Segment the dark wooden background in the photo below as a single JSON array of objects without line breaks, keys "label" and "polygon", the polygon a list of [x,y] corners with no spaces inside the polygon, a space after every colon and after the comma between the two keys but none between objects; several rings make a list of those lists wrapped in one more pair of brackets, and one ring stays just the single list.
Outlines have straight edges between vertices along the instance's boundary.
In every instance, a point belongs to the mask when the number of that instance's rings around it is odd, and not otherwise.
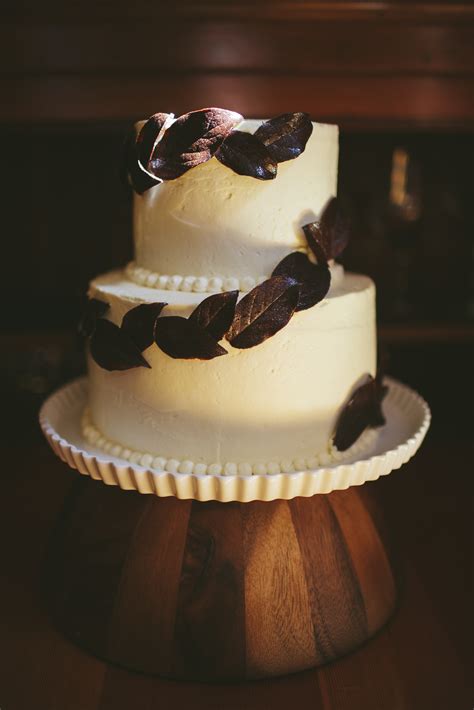
[{"label": "dark wooden background", "polygon": [[[462,450],[466,465],[446,473],[469,493],[471,464],[474,334],[473,219],[474,175],[474,4],[465,2],[244,2],[73,1],[12,0],[3,4],[0,31],[0,130],[2,215],[0,390],[7,417],[3,427],[6,448],[36,451],[41,445],[35,417],[39,404],[52,389],[83,370],[82,350],[74,331],[87,283],[93,275],[126,262],[132,255],[130,198],[115,177],[122,138],[131,121],[158,111],[184,112],[210,104],[234,109],[251,118],[295,110],[309,110],[314,120],[338,123],[341,127],[339,193],[353,217],[354,237],[344,257],[345,266],[370,274],[377,281],[380,342],[389,355],[389,372],[417,388],[430,402],[435,417],[426,445],[438,451]],[[389,196],[393,151],[402,148],[409,155],[419,213],[412,221],[393,209]]]}]

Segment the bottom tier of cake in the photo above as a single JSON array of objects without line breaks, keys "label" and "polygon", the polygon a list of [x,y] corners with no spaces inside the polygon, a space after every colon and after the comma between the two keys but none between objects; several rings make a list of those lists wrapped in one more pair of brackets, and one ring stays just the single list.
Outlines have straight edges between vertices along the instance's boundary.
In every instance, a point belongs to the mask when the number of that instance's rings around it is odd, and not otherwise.
[{"label": "bottom tier of cake", "polygon": [[[89,357],[90,391],[88,433],[111,447],[116,446],[138,456],[188,470],[202,464],[199,470],[213,466],[229,473],[272,472],[268,465],[282,469],[314,468],[317,461],[326,462],[335,456],[331,441],[337,417],[353,391],[368,374],[375,375],[376,366],[375,289],[372,281],[365,276],[346,274],[331,287],[326,299],[312,308],[296,313],[284,328],[263,343],[245,350],[234,349],[226,342],[227,355],[210,360],[172,359],[154,344],[143,353],[151,367],[112,372],[102,369]],[[197,293],[166,291],[143,287],[128,281],[122,272],[115,272],[98,278],[91,283],[90,296],[107,302],[110,307],[106,317],[119,326],[125,313],[139,303],[159,301],[169,303],[162,314],[188,316],[205,295]]]}]

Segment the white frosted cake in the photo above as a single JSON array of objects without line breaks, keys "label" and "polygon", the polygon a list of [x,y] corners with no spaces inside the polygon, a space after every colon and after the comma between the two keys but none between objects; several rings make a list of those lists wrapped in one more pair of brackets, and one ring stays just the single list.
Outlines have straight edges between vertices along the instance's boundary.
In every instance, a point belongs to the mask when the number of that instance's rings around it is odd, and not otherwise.
[{"label": "white frosted cake", "polygon": [[[346,455],[333,446],[334,431],[344,409],[362,383],[376,376],[375,287],[368,277],[347,272],[331,258],[320,268],[330,273],[329,290],[310,307],[301,303],[299,279],[278,266],[289,254],[300,253],[311,270],[319,268],[302,226],[321,223],[321,215],[337,190],[338,126],[313,123],[299,153],[266,163],[264,178],[255,165],[259,161],[251,151],[242,158],[237,138],[243,133],[257,134],[262,121],[243,121],[235,114],[233,119],[207,156],[176,176],[166,172],[168,164],[157,149],[173,122],[159,123],[149,147],[150,161],[139,166],[148,184],[133,195],[135,260],[122,270],[97,277],[90,284],[89,297],[104,304],[99,318],[115,324],[110,352],[103,357],[105,324],[95,336],[89,326],[89,403],[83,419],[84,436],[97,447],[158,471],[234,475],[267,474],[309,469]],[[153,329],[137,346],[143,359],[114,365],[118,336],[134,336],[123,316],[142,304],[167,304],[156,308]],[[194,317],[193,328],[208,328],[204,335],[190,328],[188,318],[203,300],[215,294],[209,303],[236,309],[226,333],[216,331],[208,354],[206,349],[210,331],[205,318]],[[361,448],[371,435],[368,429],[351,446]],[[257,318],[251,308],[261,308],[263,317]],[[277,136],[284,142],[287,123]],[[176,324],[180,333],[168,335]],[[144,122],[135,126],[139,136]],[[241,334],[244,319],[249,328]],[[138,156],[142,143],[135,144]],[[224,295],[239,290],[235,297]]]}]

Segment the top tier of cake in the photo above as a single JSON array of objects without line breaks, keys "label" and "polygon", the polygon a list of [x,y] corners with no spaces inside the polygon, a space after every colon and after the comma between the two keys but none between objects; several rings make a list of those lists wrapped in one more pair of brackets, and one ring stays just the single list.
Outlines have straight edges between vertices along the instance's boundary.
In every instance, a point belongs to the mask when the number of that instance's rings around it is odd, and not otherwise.
[{"label": "top tier of cake", "polygon": [[[167,181],[134,198],[134,237],[136,266],[161,274],[212,278],[216,277],[258,280],[269,277],[279,261],[295,249],[305,249],[306,242],[300,226],[316,219],[329,198],[336,195],[338,155],[338,126],[313,123],[313,131],[303,152],[298,158],[279,164],[277,179],[263,181],[237,174],[223,165],[214,157],[184,174],[178,179]],[[253,133],[262,122],[258,120],[241,122],[237,129]]]}]

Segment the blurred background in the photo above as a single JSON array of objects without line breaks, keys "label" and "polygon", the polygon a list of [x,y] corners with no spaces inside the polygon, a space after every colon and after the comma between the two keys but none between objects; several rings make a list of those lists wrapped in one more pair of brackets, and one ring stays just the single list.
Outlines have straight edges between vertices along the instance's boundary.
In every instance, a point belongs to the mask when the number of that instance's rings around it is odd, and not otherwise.
[{"label": "blurred background", "polygon": [[473,4],[398,2],[251,2],[161,3],[100,0],[93,3],[35,2],[24,0],[5,9],[0,34],[0,78],[4,100],[0,103],[3,213],[3,265],[0,286],[3,306],[1,358],[3,398],[12,414],[7,423],[9,436],[36,435],[36,408],[49,391],[83,370],[82,350],[74,330],[90,277],[123,264],[132,257],[131,198],[117,180],[117,168],[123,137],[131,122],[160,110],[181,113],[212,104],[233,109],[249,117],[269,117],[285,111],[307,110],[315,120],[340,124],[339,195],[352,216],[355,234],[343,260],[347,268],[370,274],[377,282],[380,343],[390,356],[389,372],[416,387],[431,402],[435,417],[431,436],[468,437],[470,432],[474,327],[473,224],[474,180],[474,8]]},{"label": "blurred background", "polygon": [[271,117],[283,112],[308,111],[314,120],[340,124],[339,196],[352,217],[353,239],[342,260],[346,268],[370,274],[377,283],[380,350],[388,354],[388,372],[421,392],[433,408],[433,425],[418,455],[399,472],[364,486],[382,494],[406,567],[406,582],[398,615],[384,633],[351,658],[316,672],[325,696],[340,698],[332,704],[314,699],[316,673],[243,690],[217,704],[212,692],[148,683],[116,669],[106,669],[101,708],[133,708],[155,688],[158,708],[164,691],[184,693],[198,707],[270,707],[433,710],[469,708],[466,677],[472,678],[472,633],[467,622],[472,604],[472,454],[474,331],[474,6],[473,2],[229,0],[187,1],[125,0],[16,0],[4,4],[0,29],[0,133],[2,224],[0,369],[4,443],[1,552],[0,617],[0,706],[57,710],[92,710],[98,665],[53,632],[40,601],[38,584],[48,537],[67,494],[81,479],[55,458],[38,430],[37,410],[50,391],[84,371],[83,346],[75,332],[90,277],[126,263],[132,256],[131,197],[118,182],[117,170],[123,138],[131,123],[158,111],[180,113],[211,105],[237,110],[249,118]]}]

